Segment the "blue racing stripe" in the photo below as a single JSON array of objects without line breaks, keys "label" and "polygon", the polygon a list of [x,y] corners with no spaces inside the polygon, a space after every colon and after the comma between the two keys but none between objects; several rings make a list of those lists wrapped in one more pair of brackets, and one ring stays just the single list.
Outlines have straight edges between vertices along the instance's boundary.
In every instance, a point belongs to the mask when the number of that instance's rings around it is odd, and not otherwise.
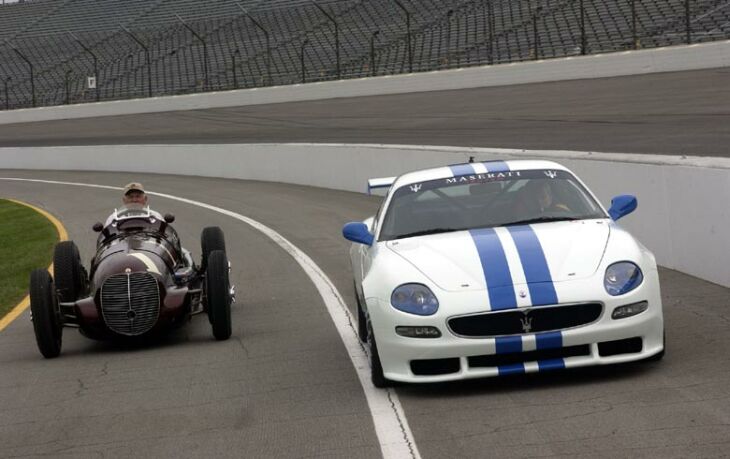
[{"label": "blue racing stripe", "polygon": [[522,352],[522,340],[521,336],[509,336],[505,337],[496,337],[496,353],[499,354],[517,353]]},{"label": "blue racing stripe", "polygon": [[482,163],[487,169],[488,173],[493,173],[506,172],[510,171],[510,169],[506,162],[502,161],[490,161]]},{"label": "blue racing stripe", "polygon": [[500,376],[515,374],[524,374],[525,372],[524,364],[520,363],[504,365],[498,367],[498,372]]},{"label": "blue racing stripe", "polygon": [[489,228],[469,230],[477,249],[484,274],[489,297],[491,310],[499,310],[517,308],[517,303],[512,278],[503,247],[494,229]]},{"label": "blue racing stripe", "polygon": [[561,358],[553,359],[538,361],[539,372],[548,371],[561,369],[565,369],[565,361]]},{"label": "blue racing stripe", "polygon": [[471,164],[459,164],[457,165],[450,165],[449,167],[453,173],[454,177],[456,177],[475,174],[475,170]]},{"label": "blue racing stripe", "polygon": [[533,229],[530,226],[524,225],[522,226],[513,226],[508,228],[516,246],[523,268],[533,306],[556,304],[558,303],[558,299],[552,279],[542,247]]},{"label": "blue racing stripe", "polygon": [[563,347],[562,333],[559,331],[555,332],[550,332],[537,334],[535,335],[536,341],[536,350],[550,349],[554,349]]}]

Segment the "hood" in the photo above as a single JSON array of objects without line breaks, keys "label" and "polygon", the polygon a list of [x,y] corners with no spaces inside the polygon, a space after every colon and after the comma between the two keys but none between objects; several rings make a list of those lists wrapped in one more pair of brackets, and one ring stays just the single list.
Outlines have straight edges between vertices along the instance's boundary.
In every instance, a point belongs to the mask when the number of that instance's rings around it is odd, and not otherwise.
[{"label": "hood", "polygon": [[169,276],[176,263],[173,247],[166,241],[141,235],[135,235],[128,237],[114,239],[100,247],[95,258],[92,262],[91,282],[95,286],[100,286],[106,278],[112,275],[128,272],[147,272],[158,276],[163,279]]},{"label": "hood", "polygon": [[517,227],[486,229],[439,234],[392,241],[387,241],[388,248],[417,268],[439,288],[449,291],[482,290],[486,288],[485,269],[490,277],[490,288],[526,284],[549,282],[559,282],[590,277],[595,273],[601,261],[609,238],[610,230],[607,220],[580,220],[578,221],[546,223]]}]

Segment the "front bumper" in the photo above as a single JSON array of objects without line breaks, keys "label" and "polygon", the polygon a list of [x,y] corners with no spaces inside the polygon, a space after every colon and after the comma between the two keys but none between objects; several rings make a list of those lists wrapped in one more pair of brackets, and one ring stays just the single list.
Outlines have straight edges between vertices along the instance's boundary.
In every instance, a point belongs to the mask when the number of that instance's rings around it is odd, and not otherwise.
[{"label": "front bumper", "polygon": [[[664,328],[661,299],[658,286],[647,283],[631,293],[618,297],[601,297],[598,301],[605,305],[600,320],[584,326],[566,330],[492,338],[464,338],[452,334],[446,324],[448,316],[441,311],[432,317],[415,317],[406,315],[375,299],[368,299],[368,307],[385,377],[394,381],[415,383],[420,382],[438,382],[536,372],[567,368],[620,363],[641,360],[657,354],[663,350]],[[408,338],[395,334],[395,326],[435,326],[442,332],[441,338]],[[636,316],[617,320],[610,318],[614,308],[639,301],[648,301],[649,308]]]}]

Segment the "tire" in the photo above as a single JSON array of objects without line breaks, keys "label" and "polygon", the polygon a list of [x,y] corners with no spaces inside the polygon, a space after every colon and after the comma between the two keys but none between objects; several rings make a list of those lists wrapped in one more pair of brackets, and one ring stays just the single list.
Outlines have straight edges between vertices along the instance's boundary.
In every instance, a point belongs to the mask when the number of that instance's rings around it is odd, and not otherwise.
[{"label": "tire", "polygon": [[358,337],[362,343],[367,343],[368,337],[367,319],[361,305],[361,303],[357,289],[353,283],[357,309],[357,329]]},{"label": "tire", "polygon": [[201,250],[202,254],[201,263],[201,270],[204,271],[207,266],[208,258],[213,251],[219,250],[225,252],[226,250],[224,234],[220,227],[205,227],[201,234]]},{"label": "tire", "polygon": [[213,334],[216,340],[225,340],[229,338],[232,332],[231,319],[231,307],[230,286],[228,268],[228,261],[225,253],[221,250],[216,250],[211,252],[208,258],[208,266],[205,280],[206,286],[207,310],[212,328]]},{"label": "tire", "polygon": [[61,302],[72,302],[77,300],[86,288],[86,274],[82,265],[78,248],[73,241],[62,241],[56,245],[54,250],[53,267],[56,288]]},{"label": "tire", "polygon": [[52,277],[46,270],[36,269],[31,273],[30,286],[30,297],[33,326],[38,347],[42,355],[46,358],[54,358],[59,356],[62,343],[62,328],[59,316],[55,288]]},{"label": "tire", "polygon": [[368,342],[370,349],[371,380],[375,388],[387,388],[393,386],[393,382],[384,377],[382,365],[380,360],[376,342],[373,334],[371,325],[368,323]]}]

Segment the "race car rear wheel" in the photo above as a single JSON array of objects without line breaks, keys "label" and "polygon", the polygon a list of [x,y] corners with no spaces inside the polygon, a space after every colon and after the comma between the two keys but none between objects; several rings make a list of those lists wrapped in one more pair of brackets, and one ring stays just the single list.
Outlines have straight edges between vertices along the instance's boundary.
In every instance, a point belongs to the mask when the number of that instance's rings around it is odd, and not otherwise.
[{"label": "race car rear wheel", "polygon": [[231,300],[228,261],[225,252],[221,250],[215,250],[209,254],[207,261],[208,263],[207,272],[205,278],[206,285],[207,311],[212,328],[214,337],[218,340],[225,340],[229,338],[232,332],[231,319]]},{"label": "race car rear wheel", "polygon": [[78,248],[73,241],[62,241],[57,244],[54,249],[53,268],[56,288],[61,302],[71,302],[76,301],[86,288],[86,273],[82,265]]},{"label": "race car rear wheel", "polygon": [[202,253],[201,264],[201,268],[204,272],[207,266],[208,258],[213,251],[219,250],[225,252],[226,250],[224,234],[220,227],[207,227],[203,229],[201,236],[201,249]]},{"label": "race car rear wheel", "polygon": [[382,365],[380,360],[376,342],[371,326],[368,322],[368,342],[370,350],[371,380],[374,386],[378,388],[387,388],[393,385],[393,382],[384,376]]},{"label": "race car rear wheel", "polygon": [[56,295],[55,286],[52,278],[46,270],[36,269],[31,273],[30,286],[30,297],[33,326],[38,347],[42,355],[46,358],[55,358],[60,354],[62,341],[62,328]]}]

